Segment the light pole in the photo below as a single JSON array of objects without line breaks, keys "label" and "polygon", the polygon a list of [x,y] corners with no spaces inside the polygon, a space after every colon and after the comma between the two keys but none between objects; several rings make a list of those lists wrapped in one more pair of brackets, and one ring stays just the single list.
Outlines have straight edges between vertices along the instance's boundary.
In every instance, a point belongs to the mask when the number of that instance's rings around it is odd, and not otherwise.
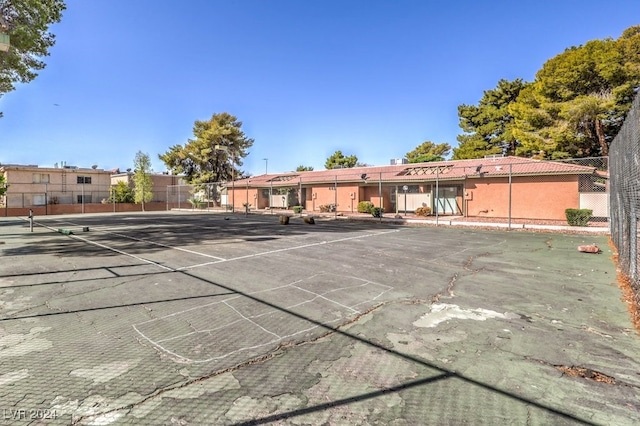
[{"label": "light pole", "polygon": [[82,181],[82,212],[84,215],[85,211],[85,204],[84,187],[84,183],[85,181],[83,176]]},{"label": "light pole", "polygon": [[233,155],[227,146],[216,145],[213,147],[217,150],[225,152],[230,155],[229,156],[230,160],[231,158],[232,178],[232,213],[236,212],[235,211],[235,167],[234,162],[235,164],[235,159]]},{"label": "light pole", "polygon": [[265,175],[268,174],[268,158],[263,158],[263,159],[265,162]]},{"label": "light pole", "polygon": [[404,211],[405,217],[407,214],[407,196],[408,186],[406,185],[404,185],[402,189],[403,189],[404,193]]}]

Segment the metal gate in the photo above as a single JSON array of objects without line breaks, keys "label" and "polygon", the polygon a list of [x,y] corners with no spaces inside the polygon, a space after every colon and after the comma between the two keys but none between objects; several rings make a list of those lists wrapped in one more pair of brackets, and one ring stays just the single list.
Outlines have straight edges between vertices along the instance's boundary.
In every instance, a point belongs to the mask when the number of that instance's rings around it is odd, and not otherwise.
[{"label": "metal gate", "polygon": [[457,201],[457,187],[440,187],[437,191],[435,203],[436,212],[439,214],[447,214],[452,215],[459,214],[460,209],[458,208]]}]

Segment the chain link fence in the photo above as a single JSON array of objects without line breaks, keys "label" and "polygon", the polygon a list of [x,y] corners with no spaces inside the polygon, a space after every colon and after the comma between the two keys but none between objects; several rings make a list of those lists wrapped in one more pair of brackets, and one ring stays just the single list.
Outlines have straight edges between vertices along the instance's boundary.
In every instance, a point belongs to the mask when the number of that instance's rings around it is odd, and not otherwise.
[{"label": "chain link fence", "polygon": [[636,96],[635,100],[620,131],[611,144],[609,153],[611,160],[611,238],[617,248],[619,265],[622,272],[630,279],[637,305],[640,305],[640,266],[638,244],[638,225],[640,218],[640,96]]},{"label": "chain link fence", "polygon": [[510,157],[493,157],[481,160],[408,164],[398,168],[375,167],[263,175],[232,182],[222,182],[196,186],[178,185],[167,187],[167,203],[180,208],[274,213],[290,211],[311,215],[368,216],[431,220],[438,224],[442,220],[449,222],[455,221],[502,222],[508,227],[521,227],[523,223],[535,223],[567,225],[567,209],[580,209],[588,211],[588,222],[582,225],[608,227],[609,206],[608,157],[586,158],[552,162]]},{"label": "chain link fence", "polygon": [[[193,209],[275,213],[289,211],[311,215],[360,216],[432,220],[438,225],[440,221],[501,222],[507,227],[522,227],[522,223],[567,224],[566,209],[589,210],[589,226],[609,226],[609,182],[608,159],[604,157],[556,161],[542,161],[513,157],[496,156],[479,160],[468,160],[331,170],[263,175],[227,182],[217,182],[198,185],[172,185],[157,187],[150,202],[156,204],[155,209]],[[34,191],[8,194],[9,207],[81,205],[84,213],[87,205],[95,207],[90,211],[96,211],[101,203],[103,211],[123,211],[126,204],[117,198],[114,187],[89,185],[74,191],[65,191],[53,185],[33,184]],[[60,209],[48,209],[46,215]]]},{"label": "chain link fence", "polygon": [[170,185],[166,187],[166,196],[167,210],[172,206],[179,209],[229,210],[232,210],[233,206],[229,193],[234,194],[232,182],[214,182],[205,184],[193,185],[184,184],[174,185]]},{"label": "chain link fence", "polygon": [[[74,189],[69,189],[67,185],[63,185],[47,183],[36,183],[28,184],[30,190],[19,192],[13,190],[16,185],[9,184],[9,189],[6,193],[1,207],[5,210],[5,215],[24,214],[24,209],[32,209],[39,214],[51,214],[74,213],[118,211],[132,211],[133,195],[129,194],[124,200],[121,194],[117,194],[115,186],[109,185],[88,184],[80,186],[76,185]],[[167,190],[163,187],[153,191],[149,201],[145,202],[145,206],[155,210],[168,208],[167,201]],[[19,186],[26,186],[22,182]]]}]

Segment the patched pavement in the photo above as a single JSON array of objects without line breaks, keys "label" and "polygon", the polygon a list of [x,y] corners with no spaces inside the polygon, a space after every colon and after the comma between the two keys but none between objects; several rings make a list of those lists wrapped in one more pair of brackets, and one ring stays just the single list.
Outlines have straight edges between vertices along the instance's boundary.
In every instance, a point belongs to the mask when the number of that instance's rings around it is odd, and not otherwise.
[{"label": "patched pavement", "polygon": [[[635,424],[640,416],[640,338],[632,326],[616,282],[616,270],[606,236],[442,228],[416,228],[374,223],[355,224],[320,221],[315,226],[271,224],[278,218],[212,218],[205,215],[163,216],[118,215],[114,220],[88,215],[84,217],[47,218],[31,233],[19,219],[0,219],[0,385],[0,419],[6,424],[404,424]],[[68,236],[50,231],[62,226],[91,226],[91,232]],[[579,253],[576,246],[595,243],[603,250],[600,254]]]}]

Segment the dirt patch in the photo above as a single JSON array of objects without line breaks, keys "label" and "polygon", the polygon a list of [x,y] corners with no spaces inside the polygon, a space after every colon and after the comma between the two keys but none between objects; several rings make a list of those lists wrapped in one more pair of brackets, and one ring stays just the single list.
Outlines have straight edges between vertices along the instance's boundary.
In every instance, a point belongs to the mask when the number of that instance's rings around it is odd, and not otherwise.
[{"label": "dirt patch", "polygon": [[596,371],[591,369],[576,366],[572,366],[556,365],[555,368],[567,375],[573,377],[578,377],[593,380],[597,382],[609,384],[615,384],[616,382],[614,378],[605,374]]},{"label": "dirt patch", "polygon": [[[623,302],[627,305],[627,309],[630,315],[632,323],[637,332],[640,332],[640,301],[634,290],[632,280],[627,276],[618,268],[617,277],[617,283],[623,293],[622,298]],[[609,246],[611,247],[613,254],[612,258],[615,264],[619,266],[619,258],[617,249],[610,237],[609,242]]]}]

